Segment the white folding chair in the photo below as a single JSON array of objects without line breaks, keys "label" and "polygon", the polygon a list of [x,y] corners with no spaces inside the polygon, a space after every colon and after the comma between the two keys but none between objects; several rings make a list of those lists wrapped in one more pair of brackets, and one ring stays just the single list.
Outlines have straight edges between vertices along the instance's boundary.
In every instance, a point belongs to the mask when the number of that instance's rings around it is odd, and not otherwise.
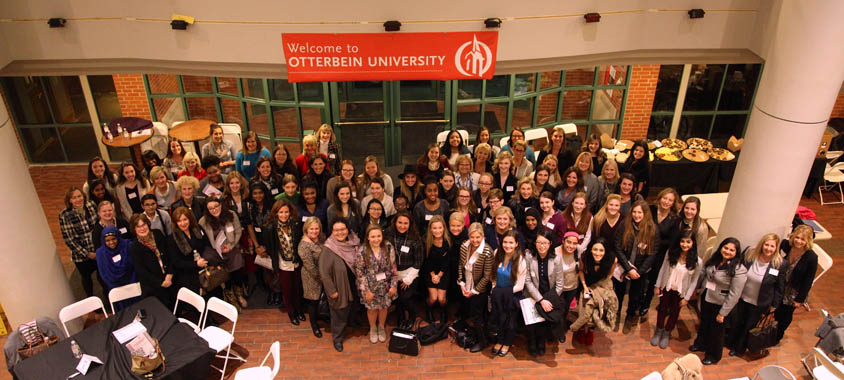
[{"label": "white folding chair", "polygon": [[548,141],[548,131],[544,128],[536,128],[534,129],[527,130],[523,133],[525,133],[525,141],[530,144],[536,140],[544,140],[547,145]]},{"label": "white folding chair", "polygon": [[844,379],[844,364],[837,362],[833,362],[819,347],[814,347],[811,355],[814,359],[814,366],[809,366],[804,357],[803,363],[814,379],[819,380],[837,380]]},{"label": "white folding chair", "polygon": [[151,150],[155,151],[162,160],[166,155],[169,147],[169,142],[168,129],[167,125],[161,122],[153,122],[153,127],[152,128],[153,134],[150,139],[141,144],[141,151]]},{"label": "white folding chair", "polygon": [[[451,130],[445,130],[437,134],[437,136],[436,141],[438,145],[444,143]],[[469,145],[469,136],[468,131],[458,129],[457,131],[461,136],[464,142],[464,145]]]},{"label": "white folding chair", "polygon": [[83,316],[100,308],[107,319],[108,315],[101,299],[95,296],[92,296],[62,308],[59,313],[59,318],[64,328],[67,337],[70,337],[66,322]]},{"label": "white folding chair", "polygon": [[[208,342],[210,348],[218,353],[216,357],[224,359],[224,365],[222,369],[213,366],[211,367],[221,372],[221,380],[225,378],[225,370],[229,359],[237,359],[244,362],[247,362],[235,352],[231,352],[231,345],[234,340],[234,334],[238,317],[237,309],[232,305],[216,297],[212,297],[207,303],[207,307],[202,319],[202,330],[198,335]],[[215,326],[206,326],[207,320],[210,312],[212,311],[225,317],[232,322],[231,332],[226,331]],[[223,350],[227,351],[225,355],[219,355]]]},{"label": "white folding chair", "polygon": [[794,376],[790,371],[783,367],[776,365],[768,365],[761,368],[754,376],[751,380],[797,380]]},{"label": "white folding chair", "polygon": [[[844,182],[844,173],[840,170],[844,170],[844,163],[838,163],[831,167],[827,162],[824,174],[824,184],[818,187],[820,201],[821,205],[834,204],[844,204],[844,190],[843,192],[841,182]],[[823,190],[830,191],[834,194],[834,189],[837,185],[839,193],[839,201],[829,202],[824,202],[823,195]]]},{"label": "white folding chair", "polygon": [[199,326],[202,322],[206,304],[203,297],[187,288],[183,287],[178,290],[176,301],[173,312],[175,316],[178,308],[178,306],[180,301],[187,303],[194,307],[199,313],[199,317],[196,323],[184,318],[178,318],[179,321],[186,324],[192,328],[197,333],[201,332]]},{"label": "white folding chair", "polygon": [[230,142],[233,146],[236,152],[242,150],[242,130],[241,126],[235,123],[221,123],[217,125],[222,127],[224,135],[223,140]]},{"label": "white folding chair", "polygon": [[818,264],[822,271],[814,278],[813,284],[827,271],[828,271],[833,264],[833,260],[818,244],[814,244],[812,249],[818,256]]},{"label": "white folding chair", "polygon": [[[280,345],[279,341],[275,341],[271,346],[269,351],[259,366],[240,370],[236,374],[234,380],[271,380],[275,378],[280,368]],[[272,368],[263,365],[268,361],[268,358],[272,355],[274,363]]]},{"label": "white folding chair", "polygon": [[573,134],[577,136],[578,132],[576,124],[571,123],[567,123],[565,124],[560,124],[555,126],[554,128],[557,129],[561,129],[563,130],[565,134]]},{"label": "white folding chair", "polygon": [[508,137],[510,136],[505,136],[507,137],[502,137],[499,141],[499,146],[502,148],[508,144],[510,138]]},{"label": "white folding chair", "polygon": [[662,377],[660,373],[658,372],[653,372],[649,374],[641,379],[642,380],[662,380]]},{"label": "white folding chair", "polygon": [[116,314],[114,303],[124,300],[136,297],[140,297],[142,293],[141,287],[138,281],[130,284],[115,288],[111,289],[108,294],[110,305],[112,311],[112,315]]}]

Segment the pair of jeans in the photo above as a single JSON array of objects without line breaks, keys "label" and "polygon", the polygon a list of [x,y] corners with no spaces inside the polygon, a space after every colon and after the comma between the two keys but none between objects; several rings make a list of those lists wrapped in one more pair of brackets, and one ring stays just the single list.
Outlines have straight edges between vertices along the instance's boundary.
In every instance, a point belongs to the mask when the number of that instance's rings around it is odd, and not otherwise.
[{"label": "pair of jeans", "polygon": [[[673,330],[679,317],[681,300],[683,299],[679,292],[672,290],[668,290],[662,289],[660,292],[660,302],[658,306],[658,312],[656,324],[657,328],[664,329],[669,332]],[[630,309],[628,306],[628,312]]]}]

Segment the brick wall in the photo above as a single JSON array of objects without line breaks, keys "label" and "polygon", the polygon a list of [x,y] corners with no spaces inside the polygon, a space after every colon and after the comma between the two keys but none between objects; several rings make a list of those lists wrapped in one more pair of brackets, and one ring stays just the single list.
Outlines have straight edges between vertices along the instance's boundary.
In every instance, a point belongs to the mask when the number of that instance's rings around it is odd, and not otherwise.
[{"label": "brick wall", "polygon": [[143,82],[143,78],[141,74],[117,74],[112,75],[118,99],[123,117],[137,117],[147,119],[151,119],[147,96]]},{"label": "brick wall", "polygon": [[839,94],[833,108],[832,115],[831,113],[831,118],[840,118],[844,117],[844,93],[839,93]]},{"label": "brick wall", "polygon": [[630,81],[621,137],[625,139],[638,140],[646,138],[659,74],[660,65],[634,65]]}]

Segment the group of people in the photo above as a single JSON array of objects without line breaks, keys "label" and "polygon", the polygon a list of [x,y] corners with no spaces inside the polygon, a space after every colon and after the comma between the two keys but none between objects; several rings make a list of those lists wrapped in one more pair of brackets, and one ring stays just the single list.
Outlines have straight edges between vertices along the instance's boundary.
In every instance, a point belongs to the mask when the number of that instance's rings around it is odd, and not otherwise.
[{"label": "group of people", "polygon": [[[211,125],[211,141],[201,148],[201,158],[173,139],[163,161],[153,152],[143,153],[144,168],[124,162],[114,174],[100,157],[90,160],[86,183],[68,189],[60,218],[61,232],[81,276],[85,292],[92,296],[94,271],[105,290],[138,281],[144,293],[172,306],[177,288],[185,287],[208,296],[220,295],[238,308],[247,308],[251,282],[268,289],[268,305],[283,304],[292,324],[308,321],[316,338],[323,335],[316,315],[320,301],[328,302],[334,348],[342,352],[346,325],[354,326],[365,308],[371,343],[385,342],[387,313],[393,307],[399,326],[413,327],[420,313],[428,323],[452,322],[474,338],[471,353],[492,346],[493,355],[507,356],[518,332],[526,334],[530,355],[544,355],[548,341],[565,343],[568,329],[579,344],[591,345],[595,331],[628,333],[639,323],[646,323],[654,295],[659,299],[652,344],[666,349],[682,308],[699,293],[701,326],[690,351],[705,351],[704,364],[718,363],[725,342],[732,356],[747,352],[747,333],[762,318],[776,318],[781,339],[795,310],[805,302],[817,267],[812,228],[797,226],[786,241],[770,233],[750,248],[731,237],[707,251],[708,226],[700,217],[700,200],[692,196],[683,201],[673,188],[664,188],[649,205],[647,143],[637,141],[628,160],[621,165],[604,154],[597,134],[580,144],[568,143],[562,130],[554,129],[547,145],[535,153],[518,127],[511,132],[508,146],[494,146],[488,129],[481,127],[471,148],[458,131],[451,131],[442,145],[431,144],[415,165],[406,165],[395,183],[372,155],[363,161],[363,173],[355,173],[355,162],[343,160],[330,125],[303,139],[302,152],[294,158],[283,144],[269,152],[253,132],[245,133],[240,153],[224,140],[221,127]],[[217,288],[203,288],[199,273],[226,270],[229,279]],[[532,307],[545,321],[525,325],[521,308]],[[568,320],[571,306],[576,305],[576,320]],[[625,295],[629,300],[621,323]]]}]

